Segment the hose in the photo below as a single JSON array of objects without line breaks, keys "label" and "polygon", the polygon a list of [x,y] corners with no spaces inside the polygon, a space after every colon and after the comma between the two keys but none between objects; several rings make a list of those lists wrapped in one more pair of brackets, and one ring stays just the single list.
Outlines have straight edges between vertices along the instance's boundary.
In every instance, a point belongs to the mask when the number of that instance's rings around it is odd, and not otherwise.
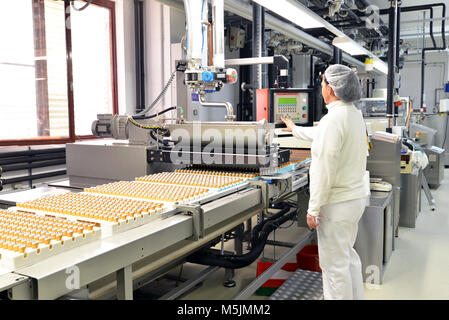
[{"label": "hose", "polygon": [[88,7],[92,2],[94,0],[88,0],[88,1],[84,6],[80,8],[76,8],[74,4],[74,0],[72,0],[71,3],[72,8],[77,11],[82,11]]},{"label": "hose", "polygon": [[148,126],[137,123],[133,118],[134,117],[129,117],[128,120],[130,122],[137,127],[144,129],[164,129],[160,126],[156,125],[152,126]]},{"label": "hose", "polygon": [[281,225],[296,216],[296,210],[289,213],[286,212],[290,211],[290,206],[274,216],[258,225],[253,229],[257,228],[257,232],[253,232],[251,241],[253,245],[250,252],[242,255],[222,255],[220,250],[210,249],[204,251],[200,251],[191,255],[187,259],[187,261],[198,264],[221,267],[229,269],[238,269],[246,267],[255,261],[259,257],[263,250],[268,239],[269,234]]},{"label": "hose", "polygon": [[449,115],[447,115],[447,119],[448,118],[446,122],[445,136],[444,139],[443,143],[441,147],[443,150],[446,143],[448,130],[449,124]]},{"label": "hose", "polygon": [[168,81],[163,89],[156,99],[153,101],[149,107],[132,117],[134,118],[139,117],[144,115],[148,112],[164,97],[173,81],[176,75],[177,70],[175,70],[171,75]]},{"label": "hose", "polygon": [[172,107],[165,109],[160,112],[149,116],[143,117],[138,117],[134,116],[133,119],[136,120],[143,120],[152,119],[156,117],[166,113],[173,110],[175,110],[178,108],[175,106],[173,107]]}]

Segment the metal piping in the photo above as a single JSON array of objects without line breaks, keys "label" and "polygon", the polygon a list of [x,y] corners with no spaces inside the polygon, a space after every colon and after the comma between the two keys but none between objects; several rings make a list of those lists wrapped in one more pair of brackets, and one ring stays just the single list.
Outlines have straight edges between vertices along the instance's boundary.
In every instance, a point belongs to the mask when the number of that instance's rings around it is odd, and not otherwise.
[{"label": "metal piping", "polygon": [[145,55],[144,44],[144,3],[139,0],[135,0],[134,3],[135,36],[135,56],[136,78],[136,113],[143,111],[145,108],[145,69],[144,67],[145,63],[144,59]]},{"label": "metal piping", "polygon": [[213,32],[214,36],[213,49],[213,61],[215,67],[224,68],[225,51],[224,50],[225,45],[224,34],[224,0],[212,0],[213,20]]},{"label": "metal piping", "polygon": [[394,116],[393,106],[394,100],[393,101],[394,91],[394,84],[395,70],[396,62],[395,64],[396,54],[396,32],[397,24],[396,26],[397,8],[397,1],[394,7],[390,8],[389,15],[389,28],[388,53],[388,66],[387,89],[387,110],[386,115],[388,122],[387,132],[392,133],[391,120]]},{"label": "metal piping", "polygon": [[[305,45],[332,56],[333,54],[333,47],[297,28],[267,13],[265,15],[265,24],[266,28],[274,30],[301,42]],[[252,21],[252,6],[237,0],[225,0],[225,10],[229,11],[246,19]],[[364,68],[364,63],[356,59],[345,53],[342,54],[343,61],[361,68]],[[379,75],[384,75],[380,72],[376,71],[375,73]]]},{"label": "metal piping", "polygon": [[203,94],[199,96],[199,101],[202,106],[207,107],[225,107],[227,112],[227,114],[226,119],[229,121],[234,121],[236,117],[234,114],[232,104],[228,102],[206,102]]},{"label": "metal piping", "polygon": [[[275,30],[293,39],[301,42],[305,45],[331,56],[333,55],[333,46],[328,44],[285,22],[267,13],[265,15],[265,24],[266,28]],[[252,5],[236,0],[225,0],[224,6],[225,10],[235,14],[252,22]],[[364,68],[364,63],[343,52],[342,57],[343,61],[355,66],[362,68]],[[178,9],[184,5],[176,1],[164,0],[156,0],[170,6],[172,6]],[[375,70],[373,74],[380,75],[384,75],[379,71]]]}]

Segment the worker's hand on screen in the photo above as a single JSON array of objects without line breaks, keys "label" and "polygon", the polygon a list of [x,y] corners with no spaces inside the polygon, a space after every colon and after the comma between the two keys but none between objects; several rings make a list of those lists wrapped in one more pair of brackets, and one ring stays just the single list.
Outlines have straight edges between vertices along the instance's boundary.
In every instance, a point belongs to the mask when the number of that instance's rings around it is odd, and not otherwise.
[{"label": "worker's hand on screen", "polygon": [[317,217],[307,214],[307,224],[311,230],[316,229],[319,225]]},{"label": "worker's hand on screen", "polygon": [[282,131],[292,132],[295,126],[295,125],[292,120],[283,118],[284,117],[280,117],[281,121],[283,121],[286,126],[286,128],[283,128]]}]

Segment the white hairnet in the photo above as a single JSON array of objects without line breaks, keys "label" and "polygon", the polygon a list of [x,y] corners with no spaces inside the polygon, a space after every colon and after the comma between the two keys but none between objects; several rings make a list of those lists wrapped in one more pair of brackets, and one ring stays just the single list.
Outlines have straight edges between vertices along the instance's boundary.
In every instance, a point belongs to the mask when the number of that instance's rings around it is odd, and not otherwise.
[{"label": "white hairnet", "polygon": [[346,102],[353,102],[358,100],[362,97],[360,82],[358,77],[355,71],[348,67],[340,64],[336,64],[328,67],[325,72],[325,77],[327,81],[333,90],[336,97]]}]

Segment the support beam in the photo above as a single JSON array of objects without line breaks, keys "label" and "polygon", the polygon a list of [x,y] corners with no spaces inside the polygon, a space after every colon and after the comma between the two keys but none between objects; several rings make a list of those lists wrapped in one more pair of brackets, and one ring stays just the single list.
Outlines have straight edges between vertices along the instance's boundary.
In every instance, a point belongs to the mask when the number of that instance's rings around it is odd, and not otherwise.
[{"label": "support beam", "polygon": [[388,68],[387,91],[387,112],[386,116],[388,120],[388,125],[386,131],[392,133],[391,119],[393,118],[394,88],[395,73],[396,63],[396,22],[397,8],[397,4],[395,1],[395,7],[391,7],[389,10],[389,30],[393,32],[389,32],[388,47]]},{"label": "support beam", "polygon": [[133,300],[133,291],[132,270],[132,266],[130,265],[121,269],[116,272],[117,278],[117,299],[120,300]]},{"label": "support beam", "polygon": [[333,58],[332,63],[335,64],[342,64],[342,50],[336,47],[334,47],[333,50]]},{"label": "support beam", "polygon": [[[264,43],[264,8],[257,3],[253,3],[253,16],[252,37],[253,41],[252,52],[253,57],[258,58],[263,57],[265,44]],[[255,90],[263,88],[263,67],[261,64],[257,64],[252,67],[252,83]],[[255,95],[253,99],[252,121],[256,121],[257,117],[257,103]]]}]

